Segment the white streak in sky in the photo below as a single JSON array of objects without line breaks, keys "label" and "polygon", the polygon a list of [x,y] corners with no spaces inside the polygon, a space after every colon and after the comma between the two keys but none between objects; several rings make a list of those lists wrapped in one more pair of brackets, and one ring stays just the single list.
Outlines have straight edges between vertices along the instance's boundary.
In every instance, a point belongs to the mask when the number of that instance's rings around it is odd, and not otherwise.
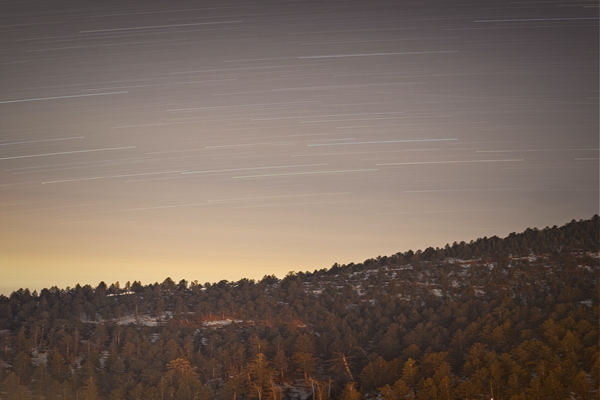
[{"label": "white streak in sky", "polygon": [[170,153],[192,152],[199,151],[203,151],[207,149],[205,148],[197,148],[195,149],[190,149],[176,150],[160,151],[154,152],[150,152],[144,153],[147,155],[161,154]]},{"label": "white streak in sky", "polygon": [[423,142],[427,142],[450,141],[455,141],[459,139],[453,138],[449,138],[447,139],[419,139],[397,140],[379,141],[357,142],[333,143],[329,143],[311,144],[307,145],[308,147],[327,146],[353,145],[370,144],[376,144],[399,143],[404,143]]},{"label": "white streak in sky", "polygon": [[[202,8],[179,9],[171,10],[160,10],[156,11],[134,12],[115,13],[107,14],[98,14],[88,16],[91,18],[99,18],[120,16],[141,15],[151,14],[170,13],[174,13],[192,11],[218,10],[221,10],[233,8],[234,7],[206,7]],[[251,8],[255,6],[242,6],[238,4],[235,8]]]},{"label": "white streak in sky", "polygon": [[293,59],[297,59],[300,57],[274,57],[272,58],[268,58],[248,59],[242,59],[230,60],[226,60],[223,62],[228,63],[239,62],[258,61],[267,61],[280,60]]},{"label": "white streak in sky", "polygon": [[349,195],[351,192],[340,192],[336,193],[321,193],[307,194],[291,195],[269,196],[260,197],[242,198],[231,199],[213,200],[207,200],[207,202],[213,204],[238,202],[251,201],[267,200],[276,199],[291,198],[304,197],[321,196],[340,195]]},{"label": "white streak in sky", "polygon": [[28,155],[18,156],[6,157],[0,158],[0,160],[16,159],[27,158],[59,155],[68,154],[83,153],[94,152],[107,151],[116,150],[131,149],[137,146],[127,146],[125,147],[106,148],[100,149],[94,149],[84,150],[70,151],[62,152],[48,153]]},{"label": "white streak in sky", "polygon": [[346,173],[359,172],[363,172],[378,171],[378,169],[356,169],[352,170],[339,170],[319,171],[307,172],[285,173],[267,174],[257,175],[237,176],[231,177],[234,179],[259,178],[270,177],[291,176],[308,175],[325,174]]},{"label": "white streak in sky", "polygon": [[403,114],[403,112],[375,112],[371,113],[365,113],[343,114],[317,115],[305,116],[278,117],[266,118],[256,118],[250,120],[252,121],[257,121],[280,120],[292,119],[313,118],[337,117],[355,116],[370,115],[376,115]]},{"label": "white streak in sky", "polygon": [[42,184],[48,184],[63,183],[70,182],[83,181],[103,179],[117,178],[137,176],[156,175],[163,174],[178,173],[182,173],[187,171],[185,170],[179,170],[175,171],[155,172],[149,173],[125,174],[120,175],[102,176],[97,177],[79,178],[62,180],[48,181],[42,182]]},{"label": "white streak in sky", "polygon": [[[346,41],[332,41],[320,42],[302,43],[298,43],[299,46],[322,45],[339,44],[364,43],[378,43],[395,42],[408,41],[419,40],[423,39],[390,39],[388,40],[364,40],[356,41],[358,40]],[[436,38],[438,39],[431,38],[428,40],[440,40],[457,39],[457,37],[450,38],[446,37]]]},{"label": "white streak in sky", "polygon": [[299,59],[316,59],[335,58],[358,57],[381,56],[406,55],[429,54],[455,53],[460,52],[457,50],[448,50],[446,51],[432,51],[410,52],[405,52],[383,53],[367,53],[353,54],[333,55],[311,56],[303,56],[297,58]]},{"label": "white streak in sky", "polygon": [[446,161],[437,161],[415,162],[405,162],[387,163],[375,164],[378,166],[384,166],[405,165],[411,165],[434,164],[441,164],[464,163],[477,163],[500,162],[518,162],[525,161],[522,159],[504,159],[500,160],[480,160]]},{"label": "white streak in sky", "polygon": [[275,65],[273,66],[268,66],[248,67],[228,68],[218,69],[204,70],[182,71],[178,72],[174,72],[168,73],[172,75],[177,74],[187,74],[200,73],[213,72],[217,72],[221,73],[227,71],[249,70],[264,69],[289,68],[291,66],[279,65]]},{"label": "white streak in sky", "polygon": [[321,100],[313,100],[309,101],[299,101],[289,102],[267,103],[256,103],[235,105],[221,106],[201,107],[193,108],[177,109],[173,109],[165,110],[168,112],[179,112],[200,111],[207,110],[224,109],[228,109],[244,107],[253,107],[276,106],[289,105],[293,104],[316,103],[321,103]]},{"label": "white streak in sky", "polygon": [[598,17],[590,17],[572,18],[568,18],[565,17],[561,18],[548,18],[526,19],[516,19],[494,20],[475,20],[474,23],[484,23],[505,22],[524,22],[547,21],[561,21],[584,20],[598,20]]},{"label": "white streak in sky", "polygon": [[134,128],[143,127],[158,126],[173,125],[186,124],[190,124],[202,122],[201,120],[193,120],[191,121],[186,121],[174,122],[164,123],[144,124],[132,125],[120,126],[116,126],[110,128],[112,129],[119,129]]},{"label": "white streak in sky", "polygon": [[418,214],[441,213],[451,213],[474,212],[481,212],[504,211],[515,211],[519,209],[507,208],[509,209],[474,209],[452,210],[442,210],[420,211],[405,211],[397,212],[377,213],[374,215],[386,215],[407,214]]},{"label": "white streak in sky", "polygon": [[327,166],[327,163],[323,163],[319,164],[309,164],[291,165],[275,166],[259,167],[237,168],[229,169],[209,170],[195,171],[183,172],[184,175],[191,174],[215,173],[228,172],[244,171],[253,170],[271,169],[286,168],[304,167],[321,166]]},{"label": "white streak in sky", "polygon": [[[413,152],[434,151],[438,151],[441,149],[433,148],[431,149],[407,149],[397,150],[375,151],[369,151],[349,152],[327,153],[320,153],[298,154],[293,154],[289,157],[295,157],[318,156],[330,156],[347,155],[370,154],[392,153],[407,152]],[[367,159],[361,159],[361,161],[365,161]]]},{"label": "white streak in sky", "polygon": [[184,207],[201,206],[208,205],[208,203],[189,203],[191,204],[170,205],[165,206],[145,207],[140,208],[122,209],[121,212],[150,210],[175,208]]},{"label": "white streak in sky", "polygon": [[[37,171],[21,172],[12,172],[16,174],[34,172],[34,173],[48,171],[67,169],[84,168],[94,168],[103,166],[147,162],[157,162],[160,160],[153,160],[148,157],[144,158],[137,158],[119,160],[99,161],[74,162],[70,163],[52,164],[47,165],[23,167],[6,169],[3,171],[19,171],[35,169]],[[66,168],[53,168],[55,167],[68,167]]]},{"label": "white streak in sky", "polygon": [[[480,28],[442,28],[443,31],[463,31],[482,30],[480,31],[486,30],[490,31],[495,30],[518,29],[528,29],[551,28],[567,28],[567,25],[532,25],[508,26],[499,26]],[[597,25],[581,25],[578,27],[597,27]]]},{"label": "white streak in sky", "polygon": [[124,181],[127,183],[143,182],[154,181],[168,180],[179,179],[183,179],[186,177],[180,176],[176,176],[174,177],[156,178],[144,179],[140,179],[130,180]]},{"label": "white streak in sky", "polygon": [[28,102],[37,101],[50,100],[61,99],[76,98],[96,96],[110,95],[121,94],[127,94],[129,91],[116,91],[118,92],[94,93],[90,94],[70,95],[63,96],[45,97],[38,98],[22,99],[16,100],[0,101],[0,104],[6,104],[15,103]]},{"label": "white streak in sky", "polygon": [[600,149],[596,148],[581,148],[579,149],[525,149],[503,150],[480,150],[475,152],[478,153],[498,153],[519,152],[537,152],[560,151],[558,152],[567,151],[597,151]]},{"label": "white streak in sky", "polygon": [[59,50],[65,50],[87,48],[108,47],[129,45],[148,44],[152,44],[172,42],[178,42],[182,41],[178,39],[176,40],[150,41],[125,42],[121,43],[112,43],[104,44],[88,45],[74,46],[60,47],[50,48],[34,49],[26,50],[26,52],[39,52]]},{"label": "white streak in sky", "polygon": [[68,140],[77,139],[81,139],[85,137],[83,136],[79,136],[77,137],[71,137],[61,138],[49,139],[35,140],[18,142],[4,143],[0,143],[0,146],[16,145],[23,144],[38,143],[42,142],[57,141]]},{"label": "white streak in sky", "polygon": [[288,203],[272,204],[250,205],[246,206],[232,207],[234,209],[257,208],[278,207],[310,205],[325,204],[334,204],[356,202],[356,200],[333,200],[329,201],[310,202],[294,203]]},{"label": "white streak in sky", "polygon": [[80,34],[85,33],[111,32],[118,31],[139,30],[144,29],[167,28],[173,27],[194,26],[208,25],[223,24],[240,23],[243,21],[223,21],[219,22],[213,22],[193,23],[183,24],[163,25],[147,26],[135,27],[119,28],[105,29],[95,30],[79,31]]},{"label": "white streak in sky", "polygon": [[422,190],[418,190],[404,191],[404,193],[445,193],[458,192],[456,193],[465,192],[490,191],[533,191],[540,190],[540,188],[480,188],[476,189],[475,188],[471,189],[442,189]]},{"label": "white streak in sky", "polygon": [[206,149],[227,148],[242,147],[266,146],[271,146],[294,145],[294,143],[286,142],[264,142],[260,143],[252,143],[240,144],[224,145],[220,145],[206,146]]},{"label": "white streak in sky", "polygon": [[271,89],[270,91],[243,92],[233,93],[226,93],[229,94],[262,93],[282,91],[305,90],[324,90],[346,88],[353,88],[366,87],[381,86],[404,85],[427,84],[427,82],[392,82],[388,83],[377,83],[357,84],[335,85],[313,86],[294,87],[288,88]]},{"label": "white streak in sky", "polygon": [[3,25],[0,27],[4,28],[15,27],[34,26],[38,25],[55,24],[62,24],[66,22],[68,22],[64,20],[60,21],[43,22],[29,23],[19,24]]},{"label": "white streak in sky", "polygon": [[194,81],[172,82],[165,83],[147,84],[128,85],[110,86],[98,88],[87,89],[91,91],[98,90],[121,89],[141,88],[152,87],[168,86],[177,85],[187,85],[203,83],[226,82],[234,81],[238,79],[232,78],[227,79],[215,79]]},{"label": "white streak in sky", "polygon": [[[360,118],[353,118],[335,119],[307,121],[301,121],[298,123],[303,124],[319,123],[326,122],[338,122],[359,121],[363,121],[386,120],[400,120],[418,118],[422,117],[414,117],[396,116],[394,117],[382,117]],[[441,117],[452,117],[452,114],[447,116],[438,116]]]}]

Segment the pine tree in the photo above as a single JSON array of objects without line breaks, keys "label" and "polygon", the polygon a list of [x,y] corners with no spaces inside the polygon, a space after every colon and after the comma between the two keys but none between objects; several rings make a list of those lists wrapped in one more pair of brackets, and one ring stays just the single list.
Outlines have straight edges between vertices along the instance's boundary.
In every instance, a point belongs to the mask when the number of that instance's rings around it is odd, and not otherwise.
[{"label": "pine tree", "polygon": [[362,396],[360,392],[356,387],[356,383],[354,382],[348,382],[345,386],[339,398],[339,400],[361,400]]},{"label": "pine tree", "polygon": [[99,394],[98,387],[96,381],[93,376],[91,376],[85,381],[84,388],[82,394],[82,400],[101,400],[101,398]]}]

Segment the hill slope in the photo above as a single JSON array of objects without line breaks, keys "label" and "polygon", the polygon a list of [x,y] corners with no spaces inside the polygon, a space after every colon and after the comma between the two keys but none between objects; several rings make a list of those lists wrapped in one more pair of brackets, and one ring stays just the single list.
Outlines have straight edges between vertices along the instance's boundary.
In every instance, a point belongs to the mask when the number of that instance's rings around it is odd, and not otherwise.
[{"label": "hill slope", "polygon": [[282,279],[267,275],[260,281],[245,280],[202,284],[170,280],[145,286],[138,282],[120,288],[118,284],[44,289],[39,294],[21,290],[0,299],[0,398],[16,398],[196,399],[305,398],[367,398],[402,399],[412,396],[436,399],[472,398],[519,399],[597,398],[600,372],[598,345],[599,286],[598,215],[587,221],[574,221],[562,227],[530,230],[501,239],[496,237],[372,259],[359,264],[339,265],[310,273],[291,273]]}]

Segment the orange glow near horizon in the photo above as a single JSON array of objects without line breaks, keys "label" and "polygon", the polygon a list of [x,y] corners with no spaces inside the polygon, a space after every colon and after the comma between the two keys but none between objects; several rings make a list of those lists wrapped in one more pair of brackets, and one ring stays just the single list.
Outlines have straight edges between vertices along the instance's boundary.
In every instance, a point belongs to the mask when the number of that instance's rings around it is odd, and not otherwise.
[{"label": "orange glow near horizon", "polygon": [[3,51],[0,102],[0,294],[20,289],[133,281],[152,283],[166,279],[214,282],[329,268],[333,263],[359,263],[369,258],[522,231],[529,227],[542,228],[588,218],[599,212],[598,13],[584,7],[559,8],[543,3],[509,3],[497,8],[483,4],[445,3],[433,8],[417,3],[346,1],[332,5],[326,2],[270,2],[247,6],[212,4],[195,10],[178,2],[100,5],[94,9],[74,3],[62,11],[54,2],[11,3],[3,15],[12,20],[0,36]]}]

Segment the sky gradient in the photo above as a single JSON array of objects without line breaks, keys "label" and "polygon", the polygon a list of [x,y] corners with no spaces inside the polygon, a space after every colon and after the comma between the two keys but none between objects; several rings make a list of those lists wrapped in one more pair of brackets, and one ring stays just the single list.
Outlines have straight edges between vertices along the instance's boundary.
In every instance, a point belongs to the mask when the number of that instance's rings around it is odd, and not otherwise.
[{"label": "sky gradient", "polygon": [[524,230],[562,224],[598,213],[599,170],[598,149],[598,1],[475,2],[299,1],[46,2],[37,0],[5,3],[0,18],[0,291],[5,295],[22,287],[34,289],[139,280],[145,284],[166,279],[211,282],[326,268],[335,263],[361,262],[372,257]]}]

